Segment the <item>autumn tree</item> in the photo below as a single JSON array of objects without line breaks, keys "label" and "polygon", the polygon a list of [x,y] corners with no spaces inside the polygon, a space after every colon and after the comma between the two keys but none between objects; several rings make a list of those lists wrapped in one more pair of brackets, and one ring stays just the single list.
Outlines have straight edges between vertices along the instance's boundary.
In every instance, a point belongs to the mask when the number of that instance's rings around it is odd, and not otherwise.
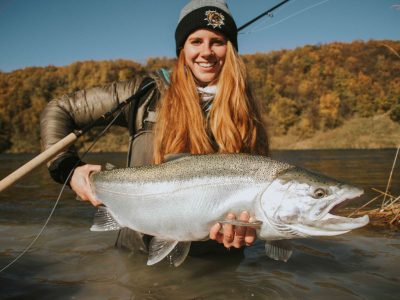
[{"label": "autumn tree", "polygon": [[295,101],[291,99],[284,97],[280,97],[274,101],[270,106],[269,117],[270,122],[274,129],[276,134],[285,134],[291,126],[293,126],[298,119],[300,112],[298,107]]},{"label": "autumn tree", "polygon": [[334,92],[323,95],[323,96],[320,97],[319,104],[319,113],[321,124],[321,128],[335,128],[339,121],[339,110],[341,101],[337,94]]}]

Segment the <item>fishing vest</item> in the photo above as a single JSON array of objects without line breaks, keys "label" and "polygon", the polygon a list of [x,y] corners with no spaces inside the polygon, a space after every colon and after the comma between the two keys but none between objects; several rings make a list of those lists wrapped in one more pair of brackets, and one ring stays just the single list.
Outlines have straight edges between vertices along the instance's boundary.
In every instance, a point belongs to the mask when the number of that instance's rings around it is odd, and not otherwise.
[{"label": "fishing vest", "polygon": [[154,137],[154,128],[157,117],[157,106],[164,90],[166,90],[170,83],[170,73],[165,69],[160,69],[150,76],[144,78],[140,86],[140,89],[149,83],[154,80],[156,83],[156,87],[150,90],[141,98],[130,106],[128,127],[129,131],[129,145],[127,157],[127,167],[133,167],[151,164],[153,163]]},{"label": "fishing vest", "polygon": [[[156,82],[156,86],[130,105],[128,122],[129,136],[129,143],[126,167],[135,167],[153,164],[154,136],[154,128],[157,117],[157,106],[163,91],[167,88],[170,82],[169,72],[164,69],[160,69],[150,76],[144,78],[138,90],[141,89],[153,80]],[[124,228],[119,231],[115,244],[116,248],[125,248],[133,251],[148,252],[148,247],[151,237],[127,228]]]}]

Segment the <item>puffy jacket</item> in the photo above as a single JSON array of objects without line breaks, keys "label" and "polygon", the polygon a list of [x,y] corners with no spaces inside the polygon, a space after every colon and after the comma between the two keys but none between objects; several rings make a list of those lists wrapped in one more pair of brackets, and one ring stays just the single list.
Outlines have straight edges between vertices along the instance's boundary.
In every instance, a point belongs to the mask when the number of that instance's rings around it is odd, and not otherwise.
[{"label": "puffy jacket", "polygon": [[[127,81],[121,82],[117,82],[107,85],[79,91],[51,100],[42,113],[40,122],[41,130],[41,138],[42,148],[45,150],[75,130],[81,129],[137,92],[144,83],[152,79],[156,81],[156,86],[153,88],[138,101],[130,104],[115,122],[116,125],[122,126],[130,129],[131,136],[140,135],[138,139],[131,139],[132,143],[135,143],[135,147],[130,146],[128,161],[128,166],[136,166],[150,163],[152,159],[152,151],[153,141],[152,130],[147,130],[145,121],[149,114],[148,107],[154,107],[168,83],[163,75],[163,71],[158,71],[144,78],[139,76]],[[53,159],[48,164],[50,174],[54,180],[60,183],[64,183],[69,173],[76,163],[83,164],[80,160],[75,147],[71,146],[70,148],[59,154]]]}]

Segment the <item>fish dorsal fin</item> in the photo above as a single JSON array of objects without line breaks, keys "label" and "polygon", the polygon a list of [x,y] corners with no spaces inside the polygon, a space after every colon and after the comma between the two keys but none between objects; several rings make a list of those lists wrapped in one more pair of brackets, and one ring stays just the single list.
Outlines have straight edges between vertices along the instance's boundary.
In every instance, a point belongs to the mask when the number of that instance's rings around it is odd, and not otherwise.
[{"label": "fish dorsal fin", "polygon": [[147,265],[153,265],[159,262],[167,256],[175,247],[178,243],[178,241],[165,240],[157,237],[155,237],[150,241],[149,250],[149,254],[148,258]]},{"label": "fish dorsal fin", "polygon": [[172,264],[176,267],[177,267],[183,263],[189,252],[191,243],[190,241],[188,242],[178,242],[178,243],[173,250],[169,253],[168,258],[170,262],[170,264]]},{"label": "fish dorsal fin", "polygon": [[247,222],[236,220],[224,219],[226,220],[217,221],[218,223],[223,224],[227,224],[244,227],[248,227],[259,228],[262,226],[263,222],[258,220]]},{"label": "fish dorsal fin", "polygon": [[122,228],[118,223],[112,216],[109,211],[107,207],[103,206],[98,206],[94,216],[94,222],[90,229],[92,231],[109,231],[118,230]]},{"label": "fish dorsal fin", "polygon": [[107,171],[110,171],[117,168],[116,166],[112,164],[107,162],[105,165],[104,169]]},{"label": "fish dorsal fin", "polygon": [[289,241],[281,240],[277,240],[273,241],[268,241],[265,243],[265,247],[266,255],[272,259],[286,262],[291,257],[293,250],[293,248]]},{"label": "fish dorsal fin", "polygon": [[165,155],[164,163],[165,162],[169,162],[180,159],[181,158],[186,157],[192,155],[189,153],[172,153],[174,154],[169,154]]}]

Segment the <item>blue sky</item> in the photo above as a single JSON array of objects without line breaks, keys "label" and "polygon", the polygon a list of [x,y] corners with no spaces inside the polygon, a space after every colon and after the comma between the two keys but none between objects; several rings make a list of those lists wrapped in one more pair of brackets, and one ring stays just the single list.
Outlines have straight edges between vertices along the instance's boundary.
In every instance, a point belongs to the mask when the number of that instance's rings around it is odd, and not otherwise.
[{"label": "blue sky", "polygon": [[[129,59],[144,63],[148,57],[156,57],[160,56],[175,57],[174,34],[180,10],[188,0],[0,0],[0,70],[6,72],[29,66],[66,65],[79,60],[92,60]],[[273,17],[265,17],[239,34],[239,50],[241,54],[293,48],[307,44],[327,43],[334,41],[349,42],[355,40],[384,39],[400,40],[400,0],[292,0],[275,12]],[[239,27],[243,24],[282,0],[226,0]]]}]

